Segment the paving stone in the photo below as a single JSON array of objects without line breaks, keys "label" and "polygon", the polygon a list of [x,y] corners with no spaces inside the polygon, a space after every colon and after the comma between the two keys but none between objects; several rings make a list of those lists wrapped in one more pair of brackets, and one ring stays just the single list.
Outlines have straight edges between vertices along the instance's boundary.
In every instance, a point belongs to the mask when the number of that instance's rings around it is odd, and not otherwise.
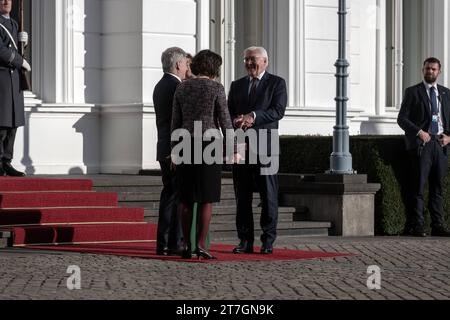
[{"label": "paving stone", "polygon": [[[337,252],[351,252],[354,256],[328,259],[262,262],[232,262],[201,264],[192,264],[121,257],[84,254],[68,254],[0,249],[0,299],[49,299],[53,300],[66,299],[82,300],[101,299],[156,299],[161,300],[250,299],[287,300],[320,299],[330,300],[339,299],[353,300],[380,299],[408,300],[425,299],[450,299],[450,239],[385,237],[361,238],[312,238],[280,237],[275,246],[296,249]],[[368,290],[366,283],[368,277],[367,268],[374,263],[381,268],[381,290]],[[81,269],[81,290],[69,290],[66,286],[69,275],[66,271],[69,265],[78,265]]]}]

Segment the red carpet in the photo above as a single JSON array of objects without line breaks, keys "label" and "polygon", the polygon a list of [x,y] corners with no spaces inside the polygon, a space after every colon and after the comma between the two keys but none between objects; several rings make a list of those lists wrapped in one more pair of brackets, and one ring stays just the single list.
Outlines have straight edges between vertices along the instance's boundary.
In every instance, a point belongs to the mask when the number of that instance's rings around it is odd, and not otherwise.
[{"label": "red carpet", "polygon": [[121,222],[125,223],[132,222],[144,222],[144,208],[104,208],[82,207],[80,208],[46,208],[24,209],[0,209],[0,226],[10,226],[14,225],[21,226],[27,225],[52,224],[83,223],[95,223],[99,224],[103,222]]},{"label": "red carpet", "polygon": [[231,253],[233,246],[227,245],[212,245],[211,252],[218,260],[184,260],[178,257],[166,257],[156,256],[155,251],[157,225],[144,222],[144,208],[118,208],[118,197],[116,193],[98,193],[92,191],[93,182],[91,180],[65,179],[10,178],[0,177],[0,229],[10,231],[13,236],[11,245],[18,247],[64,251],[71,251],[89,253],[191,262],[258,261],[289,260],[341,257],[348,254],[335,253],[313,252],[275,248],[273,255],[254,254],[250,255],[236,255]]},{"label": "red carpet", "polygon": [[118,195],[114,193],[102,193],[92,191],[93,180],[66,179],[16,178],[0,177],[0,229],[12,232],[13,237],[11,245],[16,246],[32,245],[77,244],[145,241],[156,238],[155,226],[144,222],[144,208],[118,208]]},{"label": "red carpet", "polygon": [[88,191],[92,190],[92,186],[93,184],[92,180],[82,179],[54,179],[32,178],[22,178],[0,177],[0,192],[34,191],[61,191],[65,190],[70,191]]},{"label": "red carpet", "polygon": [[219,259],[213,260],[199,260],[196,258],[188,259],[184,259],[174,256],[157,256],[155,250],[155,243],[124,243],[120,244],[83,245],[49,246],[38,246],[26,247],[36,249],[75,252],[122,256],[183,262],[225,262],[262,261],[282,261],[325,258],[330,258],[348,256],[352,254],[304,251],[298,250],[281,249],[275,248],[273,255],[262,255],[257,253],[253,254],[238,255],[231,253],[234,246],[230,245],[216,244],[212,244],[210,252]]},{"label": "red carpet", "polygon": [[0,195],[0,208],[22,208],[45,207],[81,207],[92,206],[96,207],[105,206],[109,206],[113,207],[118,205],[117,194],[113,193],[76,192],[5,192],[7,193],[2,192]]},{"label": "red carpet", "polygon": [[20,227],[11,228],[14,234],[14,245],[18,246],[38,244],[61,244],[102,242],[123,241],[144,241],[156,238],[156,228],[152,225],[143,222],[141,223],[119,224],[114,223],[108,224],[70,225],[48,226]]}]

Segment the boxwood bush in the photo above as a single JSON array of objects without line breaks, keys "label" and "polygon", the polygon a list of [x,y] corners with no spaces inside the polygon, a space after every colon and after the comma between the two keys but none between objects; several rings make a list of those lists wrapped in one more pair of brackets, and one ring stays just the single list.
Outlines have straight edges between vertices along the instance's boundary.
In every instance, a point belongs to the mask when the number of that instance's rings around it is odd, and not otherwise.
[{"label": "boxwood bush", "polygon": [[[350,150],[353,160],[353,167],[359,174],[368,174],[368,182],[381,184],[381,189],[375,197],[375,232],[379,235],[397,235],[402,233],[407,223],[407,216],[411,209],[411,202],[408,198],[410,182],[410,167],[402,136],[358,136],[350,138]],[[280,173],[296,173],[307,174],[322,173],[330,168],[330,155],[332,151],[332,137],[306,136],[283,136],[280,140],[281,153],[280,166]],[[447,223],[450,222],[448,211],[450,207],[449,176],[445,180],[444,205]],[[426,211],[426,225],[429,226],[429,213]],[[426,204],[428,199],[426,188]]]}]

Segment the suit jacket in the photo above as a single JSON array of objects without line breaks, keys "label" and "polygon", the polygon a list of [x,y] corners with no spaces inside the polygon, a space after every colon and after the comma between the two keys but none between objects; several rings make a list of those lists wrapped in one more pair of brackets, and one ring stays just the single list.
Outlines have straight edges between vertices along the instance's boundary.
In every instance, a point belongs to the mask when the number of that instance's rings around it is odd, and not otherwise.
[{"label": "suit jacket", "polygon": [[[288,100],[287,93],[286,83],[284,79],[280,77],[271,74],[266,71],[257,88],[256,95],[256,102],[254,107],[249,106],[249,100],[250,78],[247,76],[236,81],[231,84],[228,100],[228,106],[232,122],[240,115],[255,112],[256,116],[253,128],[257,131],[261,129],[268,129],[266,155],[279,153],[279,150],[273,150],[271,137],[275,136],[278,140],[278,132],[272,132],[271,129],[279,129],[279,122],[284,116]],[[252,153],[261,154],[259,139],[256,144],[250,144],[249,147]]]},{"label": "suit jacket", "polygon": [[176,89],[180,82],[177,78],[169,74],[164,74],[163,78],[159,81],[154,90],[153,95],[156,117],[156,122],[158,134],[157,151],[157,161],[164,161],[171,155],[171,128],[172,120],[173,100]]},{"label": "suit jacket", "polygon": [[[406,149],[411,150],[418,148],[423,143],[417,135],[420,130],[428,132],[432,119],[431,110],[426,87],[422,82],[416,85],[406,89],[405,94],[398,117],[397,121],[400,127],[405,131]],[[448,88],[438,85],[439,97],[441,105],[441,110],[444,133],[448,135],[450,132],[449,119],[450,121],[450,91]]]},{"label": "suit jacket", "polygon": [[[6,31],[0,27],[0,127],[16,128],[24,125],[25,121],[24,110],[24,102],[23,93],[20,89],[20,81],[19,72],[23,63],[23,59],[15,48],[14,45]],[[19,45],[18,40],[18,24],[12,19],[7,19],[0,15],[0,23],[4,25],[12,35],[17,46]]]}]

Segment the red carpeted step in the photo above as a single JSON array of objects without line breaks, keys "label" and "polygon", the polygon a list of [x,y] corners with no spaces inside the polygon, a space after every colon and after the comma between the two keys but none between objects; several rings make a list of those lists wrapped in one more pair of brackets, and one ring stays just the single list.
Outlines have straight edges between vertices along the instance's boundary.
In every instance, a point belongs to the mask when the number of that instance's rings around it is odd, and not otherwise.
[{"label": "red carpeted step", "polygon": [[35,178],[22,178],[0,177],[0,192],[32,191],[92,191],[93,182],[92,180],[84,179],[57,179]]},{"label": "red carpeted step", "polygon": [[0,208],[4,209],[13,208],[23,208],[46,207],[85,207],[89,206],[98,207],[116,207],[118,204],[118,197],[116,193],[75,192],[19,192],[15,193],[11,192],[12,193],[0,193]]},{"label": "red carpeted step", "polygon": [[0,210],[0,226],[27,225],[51,224],[74,223],[92,223],[115,222],[144,222],[144,208],[97,208],[87,207],[85,208],[53,208],[19,209]]},{"label": "red carpeted step", "polygon": [[48,244],[93,243],[104,243],[122,241],[147,241],[156,239],[156,225],[142,223],[140,224],[108,224],[86,225],[67,225],[51,226],[29,227],[18,227],[10,228],[14,235],[14,246],[18,246],[38,244]]}]

